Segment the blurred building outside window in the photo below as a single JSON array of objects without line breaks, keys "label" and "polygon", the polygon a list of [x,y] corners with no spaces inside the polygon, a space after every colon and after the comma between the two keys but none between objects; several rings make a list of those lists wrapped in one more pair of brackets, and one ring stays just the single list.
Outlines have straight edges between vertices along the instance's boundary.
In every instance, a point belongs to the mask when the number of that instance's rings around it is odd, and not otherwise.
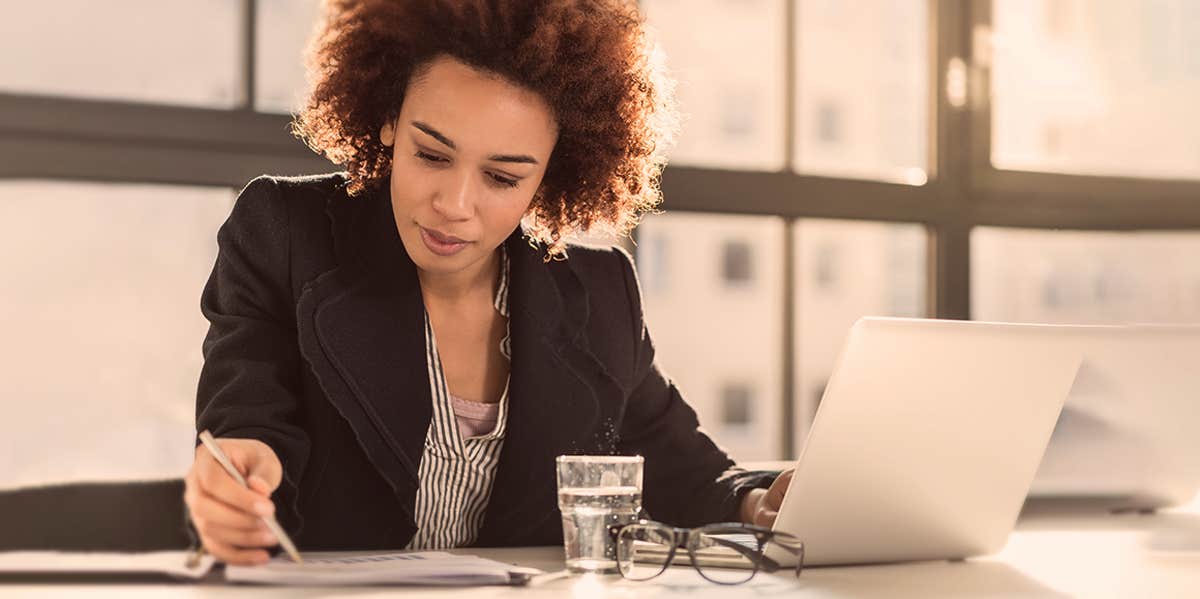
[{"label": "blurred building outside window", "polygon": [[750,426],[753,422],[753,412],[755,404],[753,385],[745,383],[728,383],[723,386],[721,394],[722,402],[722,426],[730,428]]},{"label": "blurred building outside window", "polygon": [[1116,0],[993,0],[992,129],[991,161],[999,169],[1098,175],[1200,180],[1200,120],[1194,116],[1200,99],[1200,3],[1190,0],[1159,0],[1135,2]]},{"label": "blurred building outside window", "polygon": [[[644,312],[660,366],[677,383],[685,400],[697,410],[701,423],[736,459],[775,459],[781,442],[781,353],[783,220],[773,217],[710,215],[681,212],[650,216],[639,226],[636,258],[644,296]],[[734,252],[751,261],[748,267],[755,276],[730,286],[724,272],[728,239],[736,239],[746,249]],[[735,402],[749,402],[747,422],[730,422],[724,417],[736,411]],[[754,391],[731,398],[731,382],[753,381]],[[669,277],[670,285],[664,284],[661,277]]]},{"label": "blurred building outside window", "polygon": [[6,365],[0,380],[6,400],[0,427],[0,488],[68,481],[170,478],[182,476],[192,461],[196,388],[202,360],[201,348],[208,324],[199,311],[199,298],[216,256],[216,231],[231,209],[235,193],[230,189],[134,184],[9,180],[0,182],[0,295],[0,364]]},{"label": "blurred building outside window", "polygon": [[98,2],[91,0],[61,0],[47,3],[5,3],[0,28],[0,92],[177,105],[222,109],[235,108],[245,101],[241,57],[243,0],[208,0],[201,2],[150,0],[122,0],[118,2]]}]

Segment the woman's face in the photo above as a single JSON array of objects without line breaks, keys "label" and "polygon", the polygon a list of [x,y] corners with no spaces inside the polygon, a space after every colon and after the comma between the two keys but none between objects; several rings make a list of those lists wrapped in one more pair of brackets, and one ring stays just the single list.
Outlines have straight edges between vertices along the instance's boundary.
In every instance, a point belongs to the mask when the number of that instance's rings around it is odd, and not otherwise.
[{"label": "woman's face", "polygon": [[390,185],[393,212],[401,240],[414,263],[425,272],[443,274],[459,272],[481,265],[519,224],[541,182],[558,134],[551,110],[538,95],[450,58],[437,58],[415,76],[409,86],[397,120],[381,127],[380,141],[393,147],[393,164]]}]

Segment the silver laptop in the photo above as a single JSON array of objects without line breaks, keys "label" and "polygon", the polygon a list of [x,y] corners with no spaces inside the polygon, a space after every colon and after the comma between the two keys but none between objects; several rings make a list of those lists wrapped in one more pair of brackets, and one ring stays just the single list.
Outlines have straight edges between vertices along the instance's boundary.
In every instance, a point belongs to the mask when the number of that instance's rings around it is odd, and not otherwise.
[{"label": "silver laptop", "polygon": [[[807,437],[774,528],[798,536],[805,544],[805,565],[876,563],[915,560],[964,558],[1001,549],[1013,527],[1081,361],[1080,327],[908,319],[865,318],[853,325]],[[789,553],[775,548],[767,554],[782,565],[794,560]]]},{"label": "silver laptop", "polygon": [[1191,501],[1200,486],[1200,359],[1200,327],[1190,326],[1097,327],[1085,347],[1083,361],[1031,490],[1031,499],[1085,498],[1110,509],[1154,509]]}]

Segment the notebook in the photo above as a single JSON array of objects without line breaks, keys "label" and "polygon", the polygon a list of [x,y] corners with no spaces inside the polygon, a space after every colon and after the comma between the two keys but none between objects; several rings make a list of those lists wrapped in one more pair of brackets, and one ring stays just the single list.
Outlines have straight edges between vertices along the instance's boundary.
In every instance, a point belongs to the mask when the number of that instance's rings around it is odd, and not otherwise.
[{"label": "notebook", "polygon": [[87,574],[119,576],[162,575],[182,579],[198,579],[204,577],[213,567],[215,559],[207,554],[195,562],[189,562],[190,552],[182,551],[165,551],[138,553],[74,552],[40,551],[0,552],[0,575],[62,575]]},{"label": "notebook", "polygon": [[[223,579],[228,582],[278,585],[329,586],[377,585],[433,585],[442,586],[521,585],[543,572],[474,556],[436,552],[394,553],[305,553],[303,565],[295,563],[286,557],[278,557],[261,566],[225,566]],[[0,576],[36,574],[163,575],[179,579],[197,580],[206,576],[217,562],[207,555],[189,567],[189,553],[181,551],[138,553],[73,553],[44,551],[0,552]]]}]

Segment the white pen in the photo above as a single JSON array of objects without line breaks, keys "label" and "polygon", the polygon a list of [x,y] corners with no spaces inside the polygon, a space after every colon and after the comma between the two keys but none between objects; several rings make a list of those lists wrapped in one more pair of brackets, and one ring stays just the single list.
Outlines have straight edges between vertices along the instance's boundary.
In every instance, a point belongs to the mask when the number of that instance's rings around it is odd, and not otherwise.
[{"label": "white pen", "polygon": [[[243,487],[249,488],[245,479],[220,448],[212,435],[207,429],[199,433],[200,440],[207,449],[229,474]],[[272,515],[265,515],[260,518],[274,535],[291,558],[297,563],[304,563],[296,547],[286,533]]]}]

